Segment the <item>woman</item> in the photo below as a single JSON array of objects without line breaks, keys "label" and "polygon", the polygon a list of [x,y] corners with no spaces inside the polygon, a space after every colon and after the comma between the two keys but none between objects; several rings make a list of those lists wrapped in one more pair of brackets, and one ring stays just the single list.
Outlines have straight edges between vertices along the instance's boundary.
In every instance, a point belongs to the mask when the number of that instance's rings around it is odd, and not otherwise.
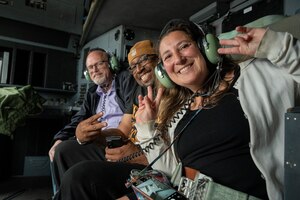
[{"label": "woman", "polygon": [[[138,138],[144,148],[155,138],[162,138],[146,156],[149,162],[153,161],[176,137],[172,150],[165,153],[153,164],[154,168],[162,170],[169,175],[174,171],[174,167],[180,160],[184,167],[189,167],[211,177],[217,183],[262,199],[283,199],[283,155],[284,113],[287,108],[299,105],[299,89],[299,56],[299,41],[295,41],[289,33],[276,33],[270,30],[238,27],[237,31],[243,33],[232,40],[221,40],[219,44],[233,46],[229,48],[220,48],[218,52],[224,54],[241,54],[253,56],[259,58],[242,63],[240,68],[225,58],[221,58],[217,64],[211,64],[207,59],[199,44],[203,37],[203,32],[193,23],[182,20],[172,20],[164,28],[159,38],[158,47],[160,59],[168,75],[175,84],[174,88],[165,90],[163,95],[158,95],[154,101],[150,91],[147,96],[139,99],[140,103],[137,118]],[[154,124],[154,119],[159,119],[156,131]]]}]

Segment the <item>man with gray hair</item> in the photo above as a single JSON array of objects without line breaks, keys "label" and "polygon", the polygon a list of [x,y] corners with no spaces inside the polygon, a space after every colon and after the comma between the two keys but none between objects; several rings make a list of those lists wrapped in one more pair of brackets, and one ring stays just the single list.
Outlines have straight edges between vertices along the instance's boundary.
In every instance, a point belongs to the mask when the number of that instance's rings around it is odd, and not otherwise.
[{"label": "man with gray hair", "polygon": [[[68,124],[54,136],[53,145],[49,152],[49,156],[52,163],[52,174],[55,178],[56,186],[60,185],[61,178],[68,169],[77,163],[84,160],[105,160],[104,145],[100,146],[100,147],[93,142],[103,135],[103,131],[107,128],[115,128],[119,126],[124,113],[128,112],[128,106],[131,103],[132,93],[135,89],[137,85],[133,77],[125,70],[119,72],[115,58],[101,48],[97,48],[89,50],[86,60],[86,67],[88,75],[95,84],[89,88],[84,101],[80,109],[72,118],[70,123]],[[54,187],[54,193],[56,190]]]}]

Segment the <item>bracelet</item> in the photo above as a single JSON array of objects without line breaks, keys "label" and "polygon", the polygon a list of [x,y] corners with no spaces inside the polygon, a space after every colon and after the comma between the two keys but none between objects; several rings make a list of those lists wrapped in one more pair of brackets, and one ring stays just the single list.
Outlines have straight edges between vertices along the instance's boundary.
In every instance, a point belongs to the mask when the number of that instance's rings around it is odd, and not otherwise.
[{"label": "bracelet", "polygon": [[81,142],[76,136],[76,139],[79,145],[84,145],[88,142]]}]

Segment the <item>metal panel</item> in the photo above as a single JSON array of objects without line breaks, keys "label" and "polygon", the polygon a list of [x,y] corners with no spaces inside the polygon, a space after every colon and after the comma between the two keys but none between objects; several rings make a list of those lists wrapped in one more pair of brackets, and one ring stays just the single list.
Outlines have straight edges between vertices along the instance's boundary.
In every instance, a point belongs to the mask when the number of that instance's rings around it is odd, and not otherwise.
[{"label": "metal panel", "polygon": [[285,159],[284,163],[285,169],[284,192],[285,200],[298,200],[299,198],[300,175],[300,106],[289,110],[285,115]]},{"label": "metal panel", "polygon": [[24,1],[14,1],[10,0],[8,4],[0,4],[0,16],[6,18],[22,22],[24,22],[49,28],[66,32],[80,35],[82,33],[83,13],[83,3],[71,1],[55,0],[48,1],[46,5],[43,9],[26,5]]}]

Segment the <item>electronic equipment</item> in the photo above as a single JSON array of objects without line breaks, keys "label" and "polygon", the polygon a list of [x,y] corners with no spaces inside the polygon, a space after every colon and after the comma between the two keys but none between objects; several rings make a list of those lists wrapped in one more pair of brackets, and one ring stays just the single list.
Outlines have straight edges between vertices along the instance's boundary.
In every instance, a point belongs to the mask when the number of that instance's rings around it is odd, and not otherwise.
[{"label": "electronic equipment", "polygon": [[289,200],[294,200],[299,199],[299,193],[300,178],[299,180],[300,172],[300,158],[299,154],[300,148],[299,144],[300,138],[300,122],[299,124],[300,116],[300,107],[292,107],[294,108],[289,108],[285,114],[285,139],[284,162],[284,199]]},{"label": "electronic equipment", "polygon": [[155,179],[151,178],[147,180],[146,180],[142,183],[138,185],[134,185],[132,186],[134,191],[139,198],[140,200],[142,196],[144,198],[142,199],[157,200],[155,199],[168,200],[180,200],[180,199],[184,200],[188,199],[178,192],[173,188],[172,187],[162,183]]},{"label": "electronic equipment", "polygon": [[178,191],[182,193],[185,197],[192,200],[201,199],[205,199],[208,188],[211,185],[208,183],[212,183],[212,179],[209,177],[201,173],[197,172],[195,176],[194,180],[192,180],[186,177],[181,177],[178,188]]},{"label": "electronic equipment", "polygon": [[[217,51],[219,47],[220,47],[218,38],[214,35],[210,33],[205,33],[203,29],[197,24],[193,24],[203,33],[203,37],[199,36],[197,43],[198,47],[203,54],[209,61],[211,63],[215,65],[219,63],[222,60],[221,55],[219,55]],[[175,85],[166,72],[162,63],[161,61],[155,68],[155,73],[157,78],[164,87],[169,88],[173,88]]]},{"label": "electronic equipment", "polygon": [[116,56],[115,55],[108,52],[106,52],[109,56],[109,66],[113,73],[117,73],[120,69],[120,65]]},{"label": "electronic equipment", "polygon": [[[172,188],[167,178],[164,174],[159,171],[155,170],[150,170],[146,172],[145,173],[145,174],[139,177],[134,181],[132,185],[131,185],[135,193],[139,200],[184,200],[186,199],[184,195]],[[131,172],[131,176],[133,179],[135,175],[138,175],[142,172],[138,171],[135,171]]]},{"label": "electronic equipment", "polygon": [[92,81],[90,77],[89,73],[86,69],[83,73],[84,73],[84,76],[87,81]]},{"label": "electronic equipment", "polygon": [[[216,65],[216,64],[222,60],[220,55],[219,55],[217,51],[219,47],[220,47],[218,38],[214,35],[211,33],[206,33],[202,32],[204,33],[204,36],[201,40],[199,37],[197,44],[198,42],[198,47],[200,48],[201,52],[204,52],[204,54],[209,61],[211,63]],[[199,28],[200,30],[200,27]]]},{"label": "electronic equipment", "polygon": [[132,170],[130,184],[139,200],[175,200],[179,199],[200,200],[221,200],[244,199],[253,199],[260,200],[257,198],[247,194],[222,185],[217,183],[213,181],[211,177],[205,175],[197,171],[193,180],[189,178],[183,176],[180,180],[177,190],[171,186],[166,176],[161,172],[157,170],[141,170],[143,171],[136,170]]},{"label": "electronic equipment", "polygon": [[162,63],[160,62],[155,68],[155,74],[157,78],[163,86],[167,88],[171,88],[175,87],[175,84],[174,83],[170,78],[165,70],[165,69]]},{"label": "electronic equipment", "polygon": [[115,148],[123,146],[125,143],[126,145],[126,140],[125,142],[121,136],[107,136],[106,139],[106,144],[108,148]]}]

